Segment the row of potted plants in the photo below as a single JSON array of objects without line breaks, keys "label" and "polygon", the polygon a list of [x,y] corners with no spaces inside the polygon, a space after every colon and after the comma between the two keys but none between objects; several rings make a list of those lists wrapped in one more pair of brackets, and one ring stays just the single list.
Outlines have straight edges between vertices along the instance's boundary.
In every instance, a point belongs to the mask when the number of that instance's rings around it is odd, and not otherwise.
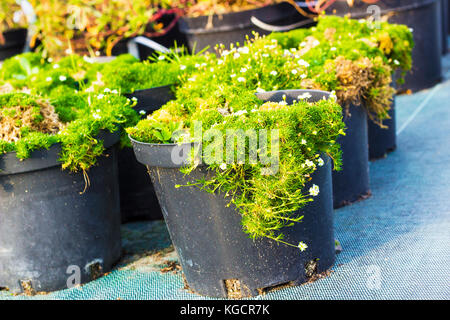
[{"label": "row of potted plants", "polygon": [[[154,59],[153,63],[139,62],[127,54],[105,64],[93,63],[90,59],[72,55],[55,62],[36,54],[28,53],[5,61],[0,73],[2,96],[2,128],[7,128],[1,137],[0,176],[2,208],[17,208],[1,212],[3,220],[0,242],[12,250],[1,260],[0,285],[18,291],[30,286],[38,290],[56,290],[65,286],[67,267],[73,265],[81,267],[84,282],[109,269],[118,256],[119,183],[129,192],[133,181],[123,181],[131,175],[137,177],[128,203],[135,204],[139,191],[148,198],[152,191],[147,176],[148,170],[189,286],[199,293],[223,297],[256,295],[275,285],[301,283],[331,267],[334,261],[333,207],[352,201],[368,192],[367,115],[380,125],[388,118],[394,91],[391,87],[392,75],[396,69],[409,69],[411,62],[412,36],[407,27],[382,23],[379,30],[366,22],[334,17],[322,17],[314,28],[256,38],[229,48],[219,47],[217,54],[185,55],[173,52]],[[122,146],[130,145],[124,128],[131,138],[137,160],[147,166],[139,168],[135,160],[116,147],[117,133],[122,136]],[[159,95],[164,85],[172,85],[172,97]],[[17,241],[25,233],[36,241]],[[33,211],[33,224],[24,222]],[[136,107],[147,96],[149,102]],[[80,241],[71,242],[74,232]],[[126,168],[125,174],[119,179],[121,168]],[[353,181],[366,183],[363,189]],[[23,225],[32,227],[24,232]]]},{"label": "row of potted plants", "polygon": [[[239,295],[253,295],[275,285],[302,283],[308,279],[310,269],[319,272],[329,269],[334,261],[331,210],[333,197],[335,207],[354,201],[369,192],[368,169],[367,115],[379,123],[387,117],[395,90],[391,87],[393,71],[411,66],[412,35],[407,27],[383,24],[381,29],[373,29],[366,22],[332,17],[321,17],[317,27],[252,40],[230,49],[220,48],[218,57],[211,56],[176,90],[176,98],[126,132],[131,136],[137,159],[148,166],[174,244],[178,252],[188,284],[197,292],[220,297]],[[224,142],[228,146],[229,130],[249,130],[254,129],[279,129],[279,161],[275,175],[267,174],[264,165],[251,163],[251,133],[240,133],[247,150],[231,154],[231,163]],[[183,153],[187,160],[191,143],[199,161],[190,161],[190,165],[179,170],[186,162],[174,163],[174,154]],[[343,171],[333,173],[331,193],[328,174],[319,169],[332,158],[336,170],[340,167],[342,150]],[[235,241],[241,226],[251,239]],[[185,130],[173,144],[167,140],[181,129]],[[274,151],[263,148],[259,155],[270,158]],[[320,89],[337,93],[330,95],[323,91],[294,90],[295,88]],[[196,130],[205,130],[208,134],[196,137]],[[318,207],[309,211],[309,201]],[[321,191],[325,191],[320,200],[315,198]],[[311,250],[297,256],[295,251]],[[336,99],[344,108],[337,108]],[[201,146],[200,154],[195,146]]]},{"label": "row of potted plants", "polygon": [[[282,30],[314,24],[313,17],[324,10],[327,14],[348,15],[357,19],[369,16],[396,23],[407,25],[414,30],[415,41],[419,44],[415,47],[413,54],[416,65],[406,77],[406,83],[396,88],[401,91],[416,91],[430,87],[441,79],[441,70],[440,53],[445,51],[445,41],[447,32],[442,30],[446,20],[441,18],[440,9],[445,10],[445,0],[390,1],[336,0],[295,2],[291,1],[237,1],[233,0],[209,1],[132,1],[95,1],[85,4],[78,1],[47,1],[31,1],[37,16],[33,29],[32,46],[36,47],[40,42],[45,53],[53,57],[72,53],[95,54],[120,54],[128,51],[127,42],[134,37],[143,35],[158,42],[167,47],[172,47],[175,41],[186,46],[195,51],[208,47],[211,52],[218,42],[226,44],[245,41],[245,36],[253,31],[266,35],[271,31]],[[0,20],[3,29],[23,27],[25,15],[13,0],[9,0],[5,2],[4,13]],[[5,49],[4,54],[9,54],[8,47],[23,48],[26,30],[5,33],[6,40],[15,38]],[[140,57],[145,58],[155,51],[138,43]],[[12,21],[13,15],[17,17],[17,23]],[[20,41],[17,33],[22,34]]]}]

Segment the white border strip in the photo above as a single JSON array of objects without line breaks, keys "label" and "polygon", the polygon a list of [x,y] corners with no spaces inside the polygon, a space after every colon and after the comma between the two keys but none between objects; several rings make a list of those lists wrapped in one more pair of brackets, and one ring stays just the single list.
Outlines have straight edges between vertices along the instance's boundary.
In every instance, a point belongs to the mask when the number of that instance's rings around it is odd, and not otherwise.
[{"label": "white border strip", "polygon": [[429,101],[433,98],[436,92],[440,89],[441,85],[442,84],[438,84],[429,92],[427,96],[422,102],[419,106],[411,115],[402,125],[397,131],[396,134],[399,135],[414,119],[427,105]]}]

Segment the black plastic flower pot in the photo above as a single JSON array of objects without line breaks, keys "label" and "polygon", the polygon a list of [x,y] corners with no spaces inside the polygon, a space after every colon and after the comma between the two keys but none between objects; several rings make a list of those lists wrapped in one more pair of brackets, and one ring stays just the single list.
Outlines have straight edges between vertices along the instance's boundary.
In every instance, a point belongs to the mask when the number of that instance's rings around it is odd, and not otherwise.
[{"label": "black plastic flower pot", "polygon": [[251,20],[254,17],[263,22],[269,25],[286,26],[308,19],[298,13],[294,7],[286,2],[254,9],[220,15],[192,17],[182,17],[179,21],[179,28],[181,33],[185,35],[188,46],[192,53],[195,47],[196,52],[205,48],[209,47],[208,51],[214,52],[214,47],[218,44],[223,44],[227,47],[232,43],[244,43],[247,35],[252,38],[252,32],[255,31],[261,35],[265,35],[271,32],[255,26]]},{"label": "black plastic flower pot", "polygon": [[166,85],[147,89],[137,90],[129,94],[124,94],[128,98],[137,98],[137,104],[134,108],[137,112],[144,111],[148,114],[153,112],[159,109],[163,105],[169,101],[174,99],[174,94],[172,89],[172,85]]},{"label": "black plastic flower pot", "polygon": [[[415,45],[412,54],[413,62],[413,66],[411,71],[407,73],[404,84],[397,89],[404,91],[409,89],[414,92],[431,87],[440,81],[442,78],[441,70],[442,34],[440,6],[440,0],[380,0],[374,4],[379,7],[381,15],[390,14],[389,22],[406,25],[413,29]],[[338,0],[326,11],[329,13],[335,13],[338,15],[344,15],[350,13],[352,18],[361,18],[372,14],[373,11],[368,12],[367,8],[372,5],[359,1],[355,1],[354,6],[349,8],[346,0]]]},{"label": "black plastic flower pot", "polygon": [[27,29],[14,29],[4,32],[3,34],[5,42],[2,44],[0,44],[0,62],[15,55],[22,53],[24,49],[26,41],[27,33]]},{"label": "black plastic flower pot", "polygon": [[368,122],[368,132],[369,154],[369,160],[374,160],[378,159],[383,158],[390,152],[394,151],[396,148],[396,131],[395,108],[395,101],[391,104],[391,108],[388,113],[390,117],[390,119],[383,120],[383,124],[387,128],[382,128],[369,119]]},{"label": "black plastic flower pot", "polygon": [[442,36],[442,52],[444,55],[447,54],[448,50],[448,42],[449,16],[448,18],[449,13],[448,0],[441,0],[441,6]]},{"label": "black plastic flower pot", "polygon": [[54,145],[47,150],[35,150],[29,159],[20,162],[14,153],[0,154],[0,287],[7,288],[13,293],[24,292],[29,293],[41,291],[47,292],[66,288],[75,284],[87,282],[110,270],[113,264],[120,258],[121,252],[120,223],[120,210],[118,192],[116,143],[119,135],[102,133],[98,138],[104,140],[107,156],[100,157],[97,164],[88,171],[90,186],[82,193],[85,187],[85,179],[82,173],[73,174],[62,170],[59,161],[60,145]]},{"label": "black plastic flower pot", "polygon": [[[153,187],[148,176],[146,167],[137,161],[131,148],[123,148],[119,153],[118,159],[119,167],[119,176],[120,198],[122,223],[139,220],[158,220],[163,218],[159,204]],[[130,98],[135,97],[138,101],[135,107],[137,112],[144,111],[145,115],[153,112],[169,101],[175,98],[171,86],[163,86],[142,90],[138,90],[131,94],[125,95]]]},{"label": "black plastic flower pot", "polygon": [[358,106],[350,105],[348,113],[344,111],[344,122],[346,126],[346,135],[338,138],[337,142],[341,145],[343,166],[341,171],[333,171],[333,188],[334,208],[339,208],[363,198],[370,194],[369,177],[369,164],[367,114],[362,106]]},{"label": "black plastic flower pot", "polygon": [[[184,185],[204,178],[209,179],[213,173],[204,166],[200,166],[189,175],[185,175],[179,171],[180,166],[171,161],[171,156],[177,146],[173,144],[164,145],[143,143],[131,139],[137,160],[148,167],[172,241],[177,251],[189,287],[197,293],[209,296],[223,298],[230,297],[230,285],[237,289],[237,296],[255,296],[282,285],[299,285],[309,280],[314,274],[323,272],[331,268],[335,260],[335,246],[333,224],[331,161],[328,156],[322,154],[325,164],[314,173],[310,182],[305,187],[305,191],[314,184],[319,186],[319,195],[297,213],[304,216],[301,222],[282,230],[285,236],[284,240],[292,243],[305,242],[309,246],[303,253],[296,248],[279,244],[269,239],[252,240],[242,231],[241,216],[233,205],[227,206],[229,201],[220,193],[209,193],[192,186],[175,188],[176,185]],[[285,90],[287,91],[269,92],[257,95],[263,100],[280,101],[284,94],[288,103],[304,92],[310,92],[312,101],[328,97],[329,92],[309,90]],[[182,152],[181,156],[187,158],[188,152]]]},{"label": "black plastic flower pot", "polygon": [[282,231],[285,235],[285,240],[295,243],[303,240],[309,247],[302,253],[296,248],[278,244],[271,240],[265,239],[252,240],[242,231],[241,216],[234,206],[227,207],[228,202],[222,194],[211,194],[194,187],[183,187],[176,189],[175,185],[179,184],[183,185],[204,178],[210,177],[211,173],[204,167],[199,167],[188,176],[180,172],[178,167],[171,162],[171,153],[175,145],[166,145],[146,144],[132,141],[137,159],[148,166],[172,241],[177,251],[189,287],[197,293],[208,296],[224,298],[228,297],[229,283],[238,283],[239,294],[243,296],[255,296],[272,287],[288,284],[296,285],[306,282],[314,273],[328,270],[334,264],[335,254],[333,231],[332,190],[331,181],[331,160],[325,157],[326,164],[316,171],[311,182],[319,186],[320,194],[297,214],[305,215],[301,222]]}]

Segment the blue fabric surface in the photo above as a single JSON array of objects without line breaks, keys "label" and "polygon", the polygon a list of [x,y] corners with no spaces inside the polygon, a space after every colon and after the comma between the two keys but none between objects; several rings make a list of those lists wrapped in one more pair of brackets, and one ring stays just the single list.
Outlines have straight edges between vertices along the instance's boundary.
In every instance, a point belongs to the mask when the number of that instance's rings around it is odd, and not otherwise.
[{"label": "blue fabric surface", "polygon": [[[409,96],[397,97],[397,128],[402,128],[398,136],[398,149],[386,158],[370,163],[372,198],[335,211],[335,233],[343,247],[330,276],[313,283],[272,292],[254,299],[450,299],[450,138],[450,81],[445,81],[435,88]],[[33,297],[18,296],[14,297],[7,293],[0,293],[1,299],[207,299],[185,291],[181,273],[162,273],[155,269],[149,268],[144,263],[132,268],[119,268],[108,275],[81,287]],[[169,247],[170,241],[163,222],[126,224],[123,228],[125,249],[138,252]],[[444,62],[445,72],[450,64],[448,57]]]}]

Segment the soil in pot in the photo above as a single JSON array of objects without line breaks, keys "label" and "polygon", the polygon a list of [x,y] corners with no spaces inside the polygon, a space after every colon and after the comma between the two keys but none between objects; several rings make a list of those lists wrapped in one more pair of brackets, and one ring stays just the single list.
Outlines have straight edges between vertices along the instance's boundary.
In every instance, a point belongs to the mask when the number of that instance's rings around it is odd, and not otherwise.
[{"label": "soil in pot", "polygon": [[[416,0],[412,1],[398,0],[394,1],[380,0],[376,4],[380,9],[381,16],[387,15],[390,23],[404,24],[413,29],[413,32],[415,44],[412,55],[413,63],[412,71],[407,73],[404,84],[398,88],[401,92],[408,90],[417,91],[431,87],[441,80],[441,45],[442,39],[440,10],[440,0]],[[368,12],[367,8],[371,5],[360,1],[356,1],[351,9],[349,8],[346,0],[340,0],[335,2],[326,12],[341,15],[345,15],[350,13],[352,17],[357,19],[368,16],[373,12]]]},{"label": "soil in pot", "polygon": [[306,20],[307,18],[297,12],[295,8],[286,2],[273,5],[269,5],[265,7],[220,15],[193,17],[182,17],[179,22],[179,28],[181,33],[185,35],[190,50],[197,52],[207,47],[209,52],[214,52],[214,47],[219,43],[223,44],[228,48],[230,44],[238,42],[242,44],[246,41],[246,36],[252,37],[252,32],[255,31],[262,35],[271,33],[258,27],[251,22],[251,18],[254,17],[263,22],[270,25],[284,26]]},{"label": "soil in pot", "polygon": [[0,287],[7,287],[12,293],[27,292],[52,291],[87,282],[110,270],[113,264],[119,259],[121,252],[120,227],[120,216],[116,143],[118,139],[118,135],[104,134],[100,138],[105,140],[106,156],[99,157],[97,166],[88,171],[90,185],[85,191],[86,177],[81,173],[74,174],[61,170],[59,159],[60,145],[54,145],[48,150],[35,150],[27,160],[19,161],[14,153],[8,153],[0,156],[0,245],[2,252],[0,259]]},{"label": "soil in pot", "polygon": [[22,53],[24,49],[26,41],[27,35],[27,29],[12,29],[14,30],[9,30],[3,33],[4,38],[6,43],[0,45],[0,62],[15,55]]},{"label": "soil in pot", "polygon": [[343,164],[342,171],[333,171],[333,188],[334,208],[338,208],[364,198],[370,195],[369,177],[368,148],[367,114],[363,107],[359,106],[350,105],[347,113],[344,109],[344,122],[347,128],[345,136],[339,137],[337,141],[341,145],[342,151],[342,160]]},{"label": "soil in pot", "polygon": [[[147,172],[147,168],[142,164],[137,161],[131,148],[123,148],[119,153],[119,175],[120,197],[122,222],[127,222],[137,220],[154,220],[163,219],[160,207],[152,184]],[[133,93],[126,95],[130,98],[134,97],[137,98],[137,104],[134,108],[138,111],[145,111],[145,115],[149,114],[158,109],[163,105],[174,98],[174,95],[170,85],[143,90],[138,90]]]}]

